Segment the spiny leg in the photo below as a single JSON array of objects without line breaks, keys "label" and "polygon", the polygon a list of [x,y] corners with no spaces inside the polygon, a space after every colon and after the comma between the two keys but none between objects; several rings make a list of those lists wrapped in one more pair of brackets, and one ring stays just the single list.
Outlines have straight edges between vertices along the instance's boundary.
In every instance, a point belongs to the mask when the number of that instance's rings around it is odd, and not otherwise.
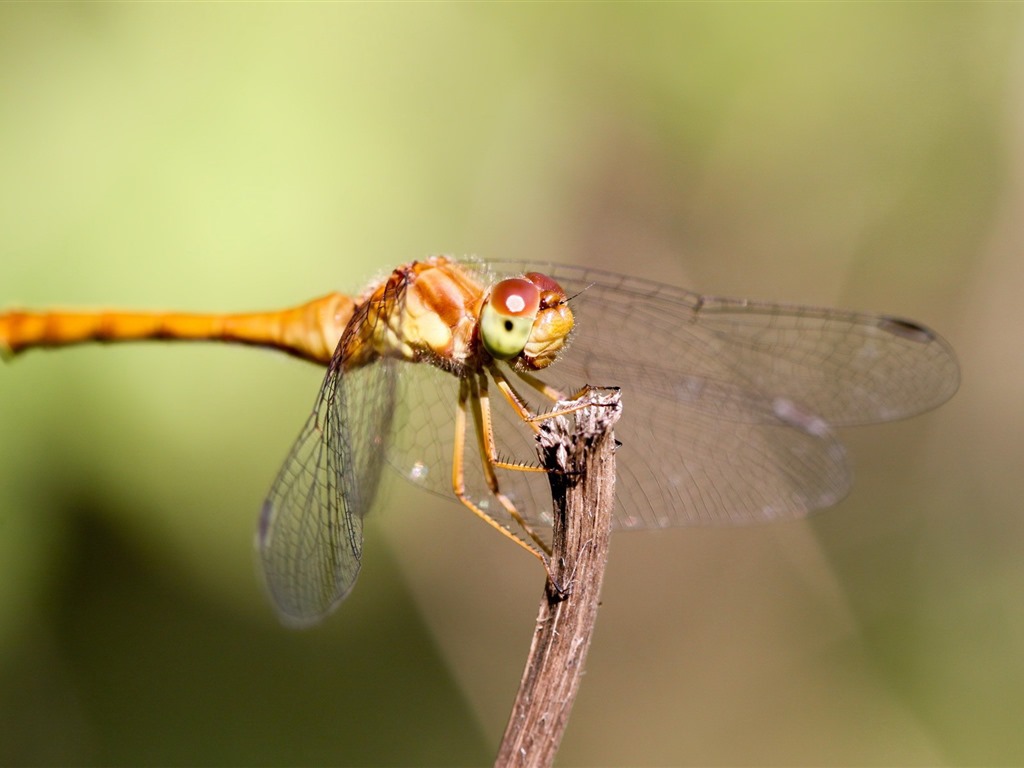
[{"label": "spiny leg", "polygon": [[527,372],[513,369],[514,373],[523,381],[550,401],[554,403],[561,401],[576,399],[581,396],[588,388],[587,384],[577,393],[568,397],[561,391],[540,380],[535,376]]},{"label": "spiny leg", "polygon": [[480,458],[486,481],[491,492],[505,508],[508,513],[530,538],[547,556],[551,554],[550,546],[538,535],[518,511],[512,501],[500,492],[500,487],[495,468],[500,467],[519,470],[545,472],[543,468],[497,461],[491,413],[487,377],[486,372],[481,372],[478,380],[469,380],[470,392],[473,402],[473,412]]},{"label": "spiny leg", "polygon": [[[535,432],[539,431],[539,423],[552,418],[573,414],[585,408],[586,404],[574,404],[559,406],[541,413],[536,413],[531,410],[524,399],[512,385],[496,364],[492,362],[486,368],[494,379],[500,390],[516,412]],[[530,386],[555,403],[576,401],[593,389],[590,385],[586,385],[567,398],[558,390],[526,373],[516,371],[517,375]],[[505,468],[530,470],[532,468],[512,466]],[[499,462],[499,466],[504,466]]]},{"label": "spiny leg", "polygon": [[[480,395],[474,404],[479,408],[473,412],[478,420],[477,429],[478,443],[481,448],[481,460],[488,475],[497,480],[493,467],[499,467],[517,471],[538,471],[545,472],[554,471],[543,467],[503,462],[496,459],[496,451],[488,390],[487,371],[481,371],[479,381]],[[552,551],[545,542],[539,540],[532,528],[520,517],[509,499],[508,511],[520,525],[544,550],[548,556],[542,559],[548,578],[549,585],[553,591],[550,595],[557,600],[565,599],[571,591],[572,575],[567,583],[563,583],[552,569],[551,559]],[[577,411],[580,407],[573,407],[536,417],[531,412],[523,399],[509,384],[508,391],[502,390],[506,397],[526,423],[538,430],[535,423],[547,418]],[[499,371],[496,380],[499,384],[508,382]],[[496,486],[493,493],[504,501],[505,497],[498,493]],[[542,387],[547,387],[543,383],[532,379]],[[581,392],[580,396],[590,388],[586,387]],[[548,387],[558,397],[558,392]],[[488,367],[497,370],[494,366]]]},{"label": "spiny leg", "polygon": [[619,391],[619,386],[596,386],[585,384],[567,396],[562,391],[555,388],[542,381],[530,373],[516,369],[512,369],[516,376],[543,395],[554,402],[578,400],[593,390],[604,391]]},{"label": "spiny leg", "polygon": [[[487,371],[480,374],[478,399],[481,404],[481,417],[485,418],[485,428],[480,443],[484,452],[483,458],[484,464],[503,469],[527,472],[547,472],[545,468],[520,462],[509,462],[501,459],[497,454],[491,415]],[[511,386],[500,371],[492,364],[488,369],[505,397],[521,419],[533,429],[536,434],[540,429],[534,422],[534,414],[529,408],[525,401]]]},{"label": "spiny leg", "polygon": [[455,429],[453,455],[452,485],[455,496],[478,517],[539,559],[551,577],[548,561],[550,549],[545,542],[534,534],[510,501],[497,491],[497,481],[492,468],[482,454],[481,457],[490,488],[512,517],[516,520],[538,545],[539,549],[535,548],[487,514],[466,494],[464,472],[467,405],[472,393],[474,401],[474,421],[480,434],[480,420],[478,416],[479,400],[471,380],[467,377],[460,377],[459,393],[455,417]]}]

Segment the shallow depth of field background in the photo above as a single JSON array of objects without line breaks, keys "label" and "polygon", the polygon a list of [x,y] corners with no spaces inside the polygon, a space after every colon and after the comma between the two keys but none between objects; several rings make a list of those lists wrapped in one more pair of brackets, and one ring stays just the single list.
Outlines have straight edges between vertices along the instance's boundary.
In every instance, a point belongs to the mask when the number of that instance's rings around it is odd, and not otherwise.
[{"label": "shallow depth of field background", "polygon": [[[0,306],[97,305],[242,310],[295,304],[334,289],[350,289],[401,262],[437,253],[593,263],[710,292],[904,314],[937,328],[959,350],[962,391],[944,408],[908,422],[845,432],[858,475],[851,497],[809,521],[745,529],[696,529],[616,535],[595,643],[559,761],[563,765],[915,765],[1024,763],[1024,384],[1024,17],[1014,5],[69,5],[0,7]],[[363,574],[352,597],[323,627],[298,634],[279,627],[255,576],[251,539],[261,499],[313,402],[322,374],[314,366],[246,348],[140,345],[31,353],[0,367],[0,764],[487,764],[498,744],[528,645],[544,577],[537,563],[461,509],[394,482],[368,524]]]}]

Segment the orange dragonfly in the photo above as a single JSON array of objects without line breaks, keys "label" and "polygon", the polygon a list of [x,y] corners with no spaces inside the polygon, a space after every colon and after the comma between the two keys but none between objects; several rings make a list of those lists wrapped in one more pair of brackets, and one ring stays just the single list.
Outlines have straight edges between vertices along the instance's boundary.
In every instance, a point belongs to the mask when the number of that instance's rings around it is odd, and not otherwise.
[{"label": "orange dragonfly", "polygon": [[0,352],[12,355],[33,347],[149,339],[224,341],[278,349],[328,368],[311,414],[272,485],[259,518],[257,541],[269,593],[283,622],[301,626],[319,622],[349,594],[361,567],[363,518],[372,506],[385,462],[421,487],[456,499],[546,563],[550,553],[551,499],[545,476],[532,457],[538,421],[572,407],[561,404],[588,383],[621,387],[625,408],[615,432],[619,441],[616,527],[631,529],[697,524],[735,524],[799,517],[842,500],[852,483],[845,452],[834,428],[900,419],[933,408],[951,397],[959,385],[959,367],[950,345],[924,325],[888,316],[705,296],[666,284],[584,267],[518,262],[475,262],[436,257],[399,267],[354,298],[335,293],[289,310],[238,315],[137,312],[12,311],[0,315]]}]

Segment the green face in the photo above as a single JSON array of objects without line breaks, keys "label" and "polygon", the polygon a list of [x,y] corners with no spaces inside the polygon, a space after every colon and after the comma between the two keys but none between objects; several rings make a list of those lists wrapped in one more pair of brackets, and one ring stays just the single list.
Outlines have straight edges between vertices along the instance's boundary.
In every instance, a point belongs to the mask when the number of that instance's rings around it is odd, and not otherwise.
[{"label": "green face", "polygon": [[528,342],[540,305],[540,292],[536,285],[522,278],[514,278],[501,281],[494,286],[481,311],[479,331],[481,340],[488,353],[498,360],[509,360],[520,354]]}]

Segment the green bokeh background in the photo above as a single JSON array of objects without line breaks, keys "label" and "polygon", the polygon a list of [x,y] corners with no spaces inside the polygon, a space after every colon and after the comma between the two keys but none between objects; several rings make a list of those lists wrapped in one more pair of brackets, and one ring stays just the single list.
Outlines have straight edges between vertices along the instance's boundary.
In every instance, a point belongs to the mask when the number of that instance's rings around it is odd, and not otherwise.
[{"label": "green bokeh background", "polygon": [[[0,305],[111,305],[236,310],[292,305],[434,252],[591,263],[713,292],[898,313],[936,326],[960,352],[964,385],[952,403],[920,419],[848,433],[859,481],[848,500],[811,520],[757,528],[621,534],[614,540],[599,628],[559,762],[564,765],[908,765],[1024,763],[1024,395],[1024,20],[1019,4],[248,5],[8,4],[0,7]],[[279,627],[255,579],[251,546],[256,510],[317,392],[320,370],[267,352],[196,346],[137,345],[31,353],[0,369],[0,764],[487,764],[497,747],[528,645],[544,577],[536,563],[460,509],[395,483],[369,522],[363,575],[352,597],[322,628],[298,634]]]}]

